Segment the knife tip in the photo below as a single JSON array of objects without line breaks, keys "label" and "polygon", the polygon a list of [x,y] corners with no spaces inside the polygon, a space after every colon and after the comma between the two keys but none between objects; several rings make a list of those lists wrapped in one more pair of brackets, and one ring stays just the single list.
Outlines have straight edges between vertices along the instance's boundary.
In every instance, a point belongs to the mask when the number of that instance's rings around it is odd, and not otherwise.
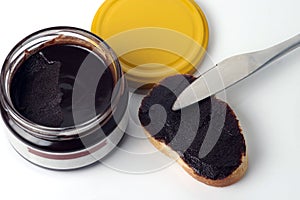
[{"label": "knife tip", "polygon": [[177,111],[177,110],[181,109],[181,107],[179,99],[177,99],[173,105],[172,108],[173,111]]}]

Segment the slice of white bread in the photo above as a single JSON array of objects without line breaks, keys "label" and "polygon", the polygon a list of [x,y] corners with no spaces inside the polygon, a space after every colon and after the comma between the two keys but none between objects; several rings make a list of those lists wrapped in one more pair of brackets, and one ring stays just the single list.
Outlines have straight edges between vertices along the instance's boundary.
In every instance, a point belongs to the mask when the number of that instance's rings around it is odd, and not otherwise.
[{"label": "slice of white bread", "polygon": [[[238,120],[230,107],[225,103],[212,97],[211,96],[211,101],[218,105],[215,108],[217,113],[219,108],[226,108],[224,126],[220,129],[222,133],[219,140],[208,155],[208,162],[205,161],[206,158],[194,158],[196,154],[192,152],[197,148],[202,146],[197,144],[198,141],[203,141],[203,131],[199,131],[193,140],[187,143],[188,137],[194,135],[189,133],[190,129],[189,127],[182,129],[186,131],[187,138],[183,138],[180,142],[184,143],[186,147],[183,149],[178,148],[173,144],[172,146],[172,141],[177,135],[171,131],[176,130],[171,123],[178,119],[174,117],[167,118],[162,128],[160,116],[155,117],[158,119],[151,119],[149,112],[156,112],[152,105],[160,105],[166,109],[166,115],[176,116],[180,114],[171,112],[171,107],[177,96],[187,85],[179,81],[182,77],[178,79],[178,75],[173,77],[170,77],[157,84],[144,99],[139,111],[139,118],[151,143],[159,150],[168,156],[176,160],[183,168],[187,172],[193,177],[199,181],[212,186],[221,187],[230,185],[240,180],[246,172],[248,165],[248,161],[246,151],[246,147],[243,135]],[[195,80],[192,76],[184,76],[190,83]],[[204,110],[205,106],[199,104],[200,109]],[[161,127],[161,130],[157,130],[156,124]],[[154,123],[154,128],[150,125],[148,123]],[[205,122],[204,125],[199,125],[200,129],[205,126]],[[190,118],[195,118],[192,114]],[[190,145],[192,147],[186,146],[186,144]],[[223,115],[221,111],[219,115]],[[193,108],[190,108],[192,113]],[[214,160],[217,164],[213,163]],[[219,165],[223,162],[222,166]],[[174,94],[172,98],[172,93]],[[206,131],[207,129],[202,129]]]},{"label": "slice of white bread", "polygon": [[205,183],[205,184],[217,187],[223,187],[228,186],[235,183],[241,179],[243,177],[247,170],[248,166],[248,156],[246,155],[242,155],[241,162],[240,166],[234,171],[233,170],[232,174],[225,178],[220,180],[214,180],[203,177],[199,175],[181,158],[180,157],[177,152],[174,151],[174,150],[164,143],[157,140],[149,134],[149,132],[145,129],[144,128],[146,135],[147,135],[150,142],[159,150],[169,157],[176,160],[178,164],[180,164],[184,170],[194,178],[199,181]]}]

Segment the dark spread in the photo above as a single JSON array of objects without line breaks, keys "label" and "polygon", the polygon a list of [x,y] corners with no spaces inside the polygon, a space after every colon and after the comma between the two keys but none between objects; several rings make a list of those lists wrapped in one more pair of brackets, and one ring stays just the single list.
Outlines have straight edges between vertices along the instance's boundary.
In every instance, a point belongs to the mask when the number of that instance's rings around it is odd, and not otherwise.
[{"label": "dark spread", "polygon": [[172,108],[177,96],[191,83],[195,80],[192,76],[186,76],[178,75],[166,79],[152,89],[149,95],[145,97],[139,111],[139,118],[141,123],[150,134],[157,140],[166,144],[179,154],[179,155],[195,173],[203,177],[214,180],[221,180],[232,174],[240,165],[242,156],[245,155],[246,149],[244,138],[235,115],[231,108],[224,102],[213,97],[208,98],[200,102],[178,111],[173,111]]},{"label": "dark spread", "polygon": [[[74,45],[62,44],[46,46],[32,55],[21,64],[13,78],[11,89],[12,100],[17,110],[27,119],[40,125],[51,127],[69,127],[74,125],[73,113],[74,109],[78,112],[80,119],[76,121],[76,124],[85,122],[102,113],[110,106],[110,102],[114,85],[114,80],[109,67],[105,64],[104,60],[86,48]],[[77,83],[77,91],[79,94],[77,99],[73,99],[73,89],[78,72],[83,69],[88,69],[88,74],[81,78]],[[94,97],[95,104],[90,106],[87,102]],[[91,86],[94,80],[99,84],[94,87]],[[99,69],[103,71],[102,76],[99,75]]]},{"label": "dark spread", "polygon": [[59,75],[61,66],[61,62],[49,62],[44,56],[41,52],[35,54],[31,56],[24,62],[19,70],[16,74],[13,80],[12,87],[12,99],[18,110],[25,117],[30,120],[35,122],[35,123],[47,126],[58,126],[62,123],[63,119],[63,114],[60,105],[62,98],[62,94],[59,88]]}]

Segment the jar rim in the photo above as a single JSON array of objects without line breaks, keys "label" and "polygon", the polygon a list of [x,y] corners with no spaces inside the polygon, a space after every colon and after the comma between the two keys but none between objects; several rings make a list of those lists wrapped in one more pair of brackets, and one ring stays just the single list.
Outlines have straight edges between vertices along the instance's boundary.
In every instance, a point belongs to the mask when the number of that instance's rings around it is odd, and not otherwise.
[{"label": "jar rim", "polygon": [[[105,41],[98,36],[86,30],[74,27],[66,26],[56,26],[37,31],[29,35],[15,45],[13,49],[9,53],[5,60],[1,71],[0,82],[0,97],[1,103],[5,110],[13,119],[16,123],[26,129],[30,133],[40,138],[60,140],[77,138],[82,136],[88,130],[106,121],[110,117],[112,116],[114,108],[117,106],[120,96],[125,87],[125,82],[119,60],[114,52]],[[110,56],[111,61],[114,65],[114,70],[110,70],[116,80],[114,86],[114,93],[118,95],[112,95],[111,104],[105,111],[97,115],[93,118],[77,125],[66,127],[49,127],[35,123],[29,120],[17,111],[13,103],[10,98],[9,83],[7,76],[12,75],[9,69],[10,69],[12,62],[20,63],[21,61],[17,62],[12,58],[17,54],[23,54],[26,50],[21,49],[26,44],[33,41],[39,37],[47,36],[49,35],[58,37],[64,33],[68,33],[82,37],[95,43],[92,44],[96,47],[106,51],[106,55]],[[115,87],[118,83],[121,87]]]}]

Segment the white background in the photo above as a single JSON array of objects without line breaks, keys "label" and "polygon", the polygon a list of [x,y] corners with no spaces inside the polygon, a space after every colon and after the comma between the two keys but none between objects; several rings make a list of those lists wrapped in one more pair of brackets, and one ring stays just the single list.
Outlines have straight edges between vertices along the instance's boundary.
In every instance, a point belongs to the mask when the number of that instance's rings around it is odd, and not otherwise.
[{"label": "white background", "polygon": [[[7,139],[3,122],[0,122],[0,199],[57,200],[71,199],[76,200],[83,199],[87,200],[110,199],[203,199],[291,199],[299,199],[300,159],[300,135],[299,131],[300,117],[300,51],[297,50],[243,82],[227,90],[228,101],[237,114],[243,126],[248,146],[249,160],[249,169],[245,177],[238,183],[226,188],[216,188],[207,186],[195,180],[185,173],[176,163],[156,172],[144,174],[129,174],[114,170],[101,163],[88,168],[67,172],[59,172],[43,169],[29,163],[19,156],[10,145]],[[216,63],[232,55],[265,48],[289,38],[300,33],[300,0],[251,0],[247,1],[235,0],[198,0],[207,17],[210,28],[210,42],[208,52],[212,60]],[[99,0],[78,1],[80,0],[22,1],[10,0],[0,2],[0,22],[1,32],[0,43],[1,47],[0,56],[1,64],[10,50],[17,42],[32,32],[46,27],[62,25],[75,26],[89,30],[94,14],[103,1]],[[154,148],[145,140],[137,144],[125,138],[122,145],[137,151],[144,151]],[[116,159],[131,165],[139,165],[138,161],[124,161],[117,151],[108,156],[105,160]],[[131,124],[130,131],[134,134],[140,134],[139,130]],[[138,107],[138,101],[133,101],[131,107]]]}]

